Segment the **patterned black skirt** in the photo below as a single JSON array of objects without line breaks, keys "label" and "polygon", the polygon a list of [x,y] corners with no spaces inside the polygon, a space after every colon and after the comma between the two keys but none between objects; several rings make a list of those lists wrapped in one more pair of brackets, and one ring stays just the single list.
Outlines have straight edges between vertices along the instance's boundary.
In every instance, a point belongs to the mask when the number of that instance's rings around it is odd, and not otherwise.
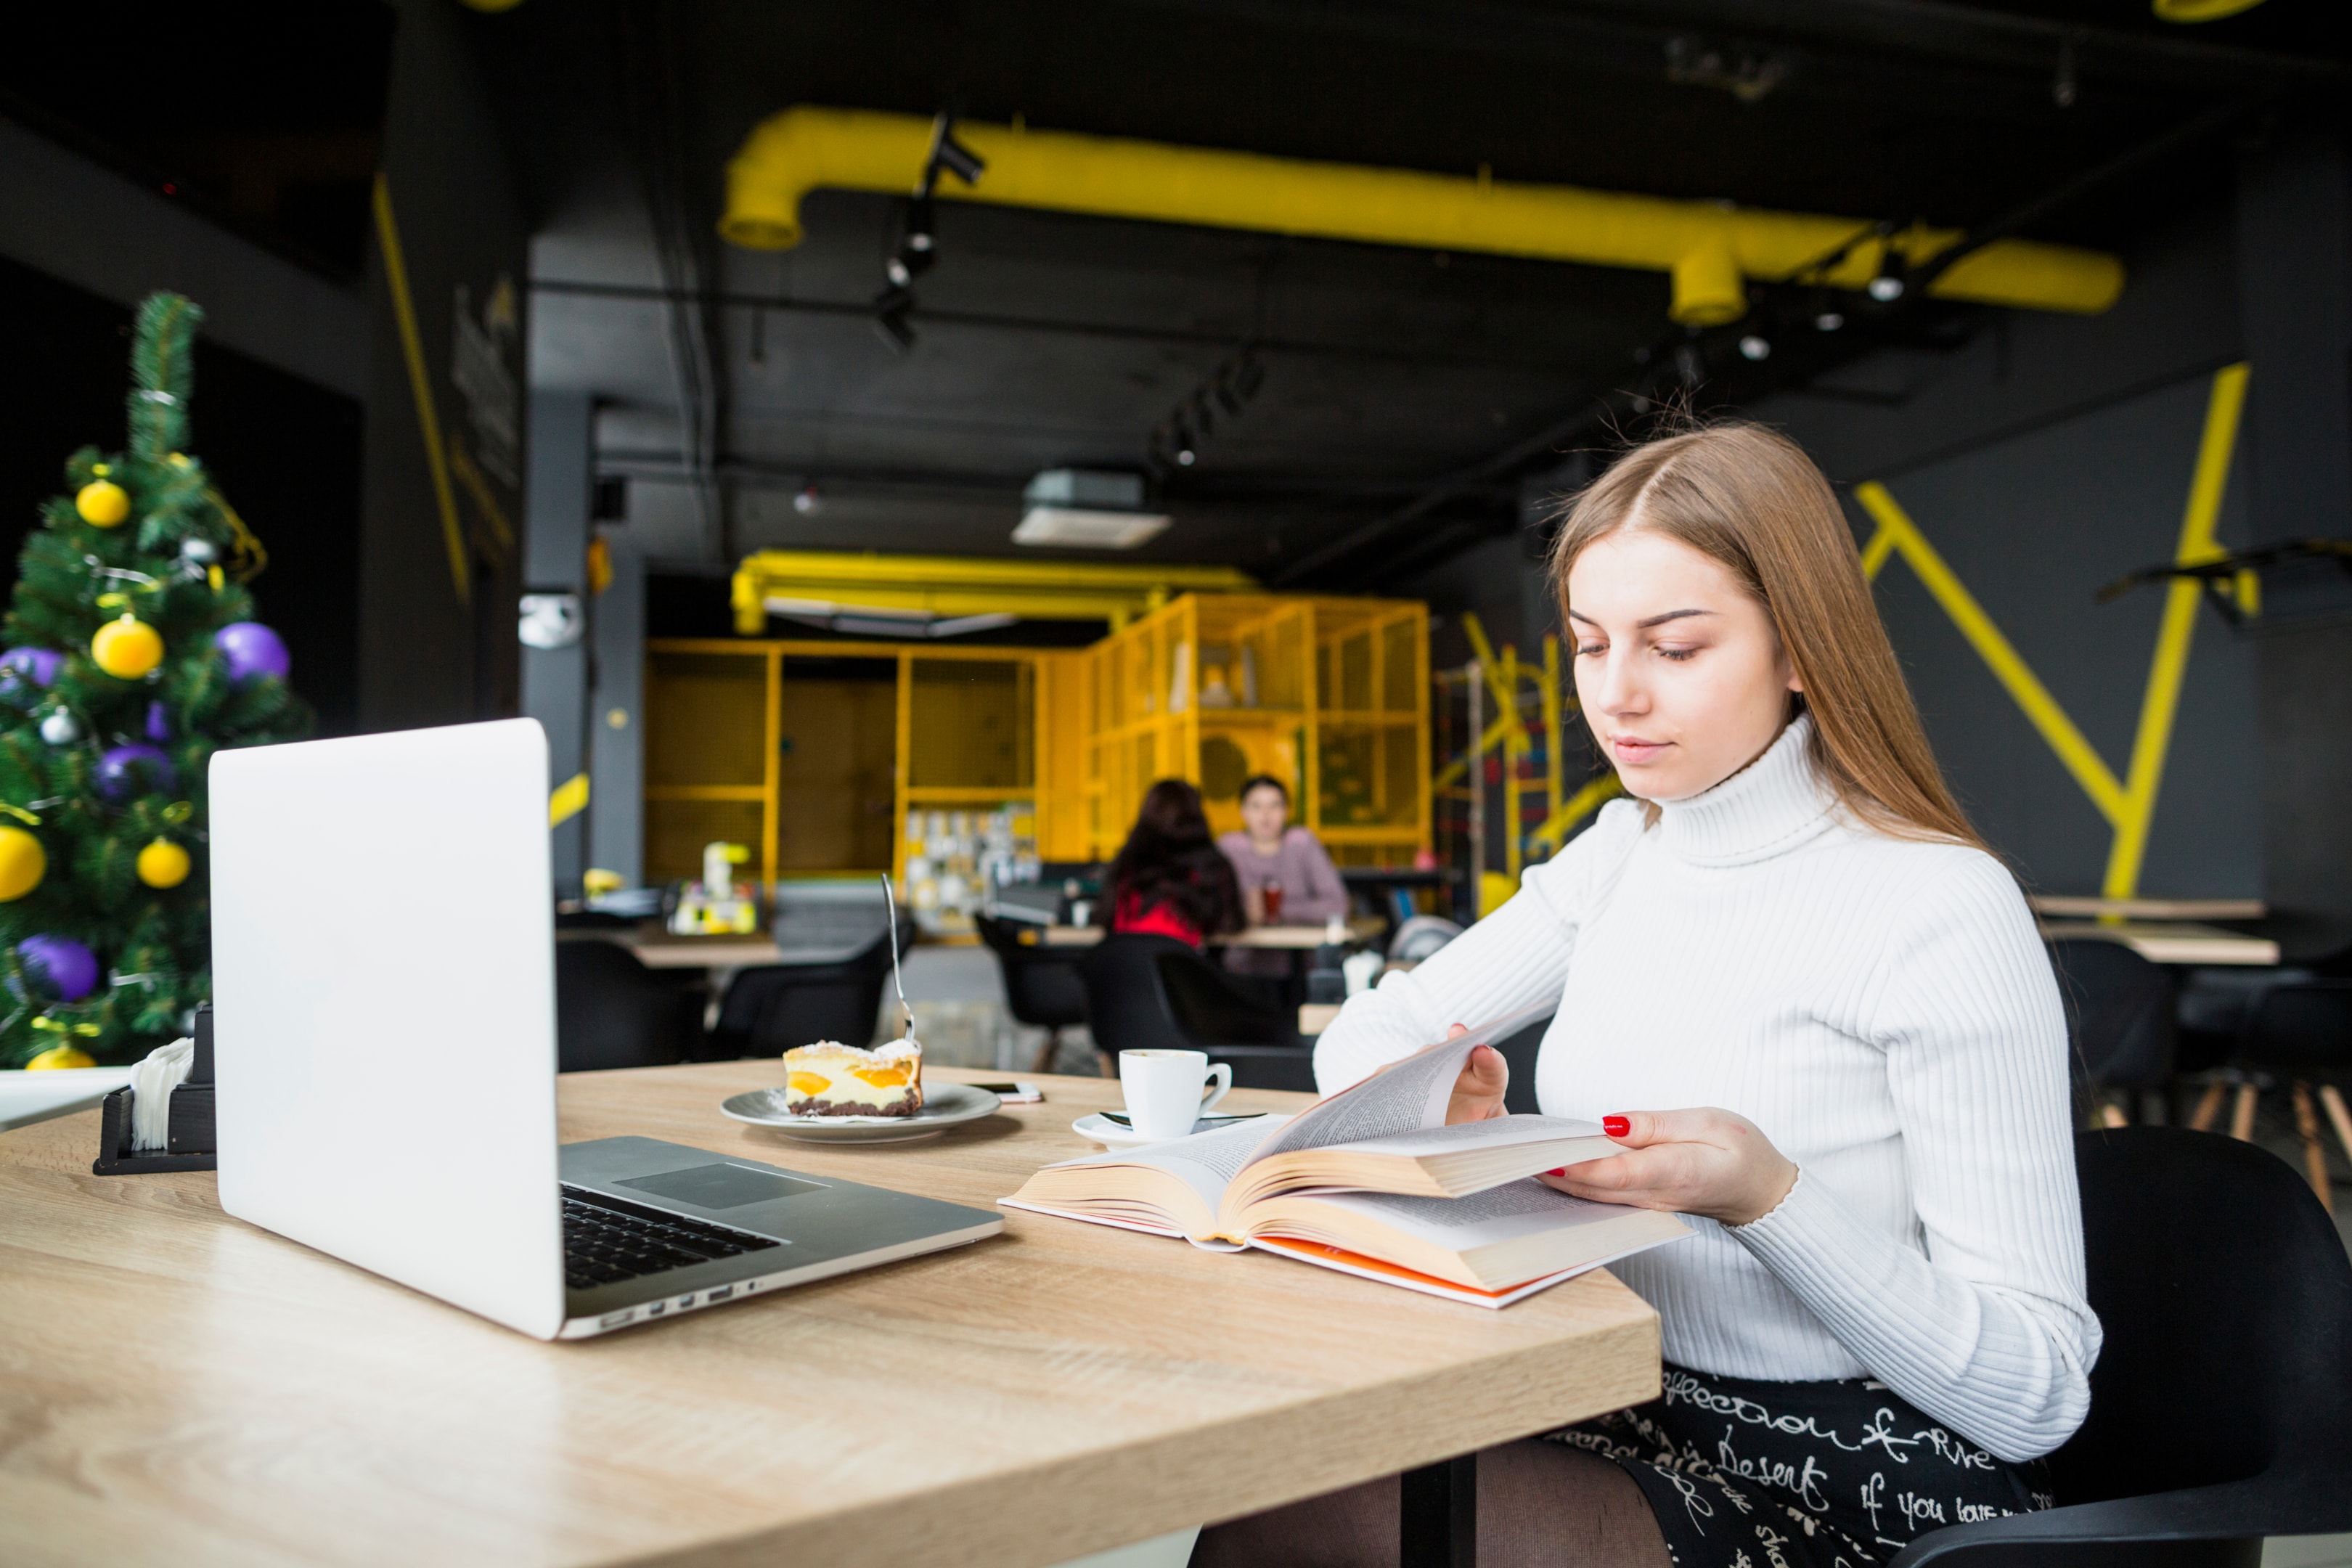
[{"label": "patterned black skirt", "polygon": [[1660,1399],[1547,1435],[1619,1463],[1642,1489],[1678,1568],[1875,1568],[1920,1534],[1954,1523],[2049,1508],[2052,1502],[2042,1465],[2002,1462],[1927,1416],[1877,1382],[1860,1380],[1799,1383],[1753,1381],[1692,1373],[1669,1364]]}]

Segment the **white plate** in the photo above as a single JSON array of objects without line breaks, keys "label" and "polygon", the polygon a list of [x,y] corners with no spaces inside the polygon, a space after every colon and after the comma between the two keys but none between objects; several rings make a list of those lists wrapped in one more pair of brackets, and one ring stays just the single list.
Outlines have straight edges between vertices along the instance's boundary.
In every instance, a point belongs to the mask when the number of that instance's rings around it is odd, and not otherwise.
[{"label": "white plate", "polygon": [[785,1111],[785,1091],[781,1088],[751,1091],[729,1097],[719,1106],[723,1114],[740,1122],[772,1128],[804,1141],[835,1142],[887,1142],[911,1141],[936,1135],[949,1126],[986,1117],[1001,1110],[1002,1102],[995,1094],[961,1084],[941,1082],[924,1085],[925,1104],[910,1117],[806,1117]]},{"label": "white plate", "polygon": [[[1174,1140],[1158,1140],[1143,1136],[1131,1128],[1109,1121],[1099,1113],[1090,1113],[1072,1122],[1072,1130],[1086,1138],[1113,1148],[1129,1148]],[[1194,1131],[1185,1136],[1193,1136],[1234,1125],[1241,1118],[1220,1120],[1212,1118],[1205,1122],[1196,1122]],[[1288,1118],[1262,1116],[1245,1119],[1254,1121],[1264,1121],[1269,1128]]]}]

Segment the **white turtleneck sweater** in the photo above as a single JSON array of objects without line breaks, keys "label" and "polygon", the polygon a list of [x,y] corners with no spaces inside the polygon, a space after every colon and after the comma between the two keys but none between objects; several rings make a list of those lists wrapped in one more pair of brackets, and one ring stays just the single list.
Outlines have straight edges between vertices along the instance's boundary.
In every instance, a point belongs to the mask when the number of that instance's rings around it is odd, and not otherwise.
[{"label": "white turtleneck sweater", "polygon": [[1529,869],[1517,896],[1419,967],[1349,1001],[1316,1048],[1317,1080],[1328,1094],[1466,1024],[1557,1001],[1535,1072],[1541,1110],[1565,1118],[1714,1105],[1748,1117],[1801,1170],[1797,1184],[1772,1212],[1743,1226],[1692,1217],[1696,1235],[1612,1266],[1661,1314],[1664,1358],[1697,1372],[1780,1381],[1872,1377],[2001,1458],[2020,1461],[2054,1449],[2084,1419],[2101,1329],[2087,1304],[2062,1003],[2021,889],[1998,861],[1971,847],[1895,839],[1859,825],[1838,806],[1810,758],[1811,721],[1801,716],[1754,764],[1700,795],[1664,805],[1654,827],[1637,802],[1616,802],[1553,860]]}]

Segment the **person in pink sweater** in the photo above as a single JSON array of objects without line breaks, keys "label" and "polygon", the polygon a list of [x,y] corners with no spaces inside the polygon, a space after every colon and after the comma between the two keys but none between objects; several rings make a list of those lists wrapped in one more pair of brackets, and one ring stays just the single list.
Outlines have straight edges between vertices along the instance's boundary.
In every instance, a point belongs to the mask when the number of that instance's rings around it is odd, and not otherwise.
[{"label": "person in pink sweater", "polygon": [[[1244,830],[1223,834],[1217,844],[1234,868],[1250,924],[1321,925],[1334,915],[1346,916],[1349,895],[1326,850],[1309,829],[1288,826],[1290,801],[1286,786],[1271,775],[1259,774],[1244,782],[1240,797]],[[1292,972],[1291,953],[1259,950],[1227,949],[1226,966],[1235,973],[1283,977]]]}]

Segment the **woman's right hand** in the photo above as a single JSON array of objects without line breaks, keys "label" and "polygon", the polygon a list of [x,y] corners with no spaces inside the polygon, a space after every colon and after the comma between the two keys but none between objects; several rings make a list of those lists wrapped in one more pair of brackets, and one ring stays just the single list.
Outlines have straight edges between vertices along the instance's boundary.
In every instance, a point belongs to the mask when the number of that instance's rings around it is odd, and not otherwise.
[{"label": "woman's right hand", "polygon": [[[1499,1118],[1507,1113],[1504,1102],[1508,1081],[1508,1063],[1492,1047],[1482,1045],[1474,1048],[1465,1062],[1450,1098],[1446,1117],[1447,1125]],[[1456,1024],[1451,1026],[1445,1038],[1457,1039],[1468,1032],[1465,1025]]]}]

